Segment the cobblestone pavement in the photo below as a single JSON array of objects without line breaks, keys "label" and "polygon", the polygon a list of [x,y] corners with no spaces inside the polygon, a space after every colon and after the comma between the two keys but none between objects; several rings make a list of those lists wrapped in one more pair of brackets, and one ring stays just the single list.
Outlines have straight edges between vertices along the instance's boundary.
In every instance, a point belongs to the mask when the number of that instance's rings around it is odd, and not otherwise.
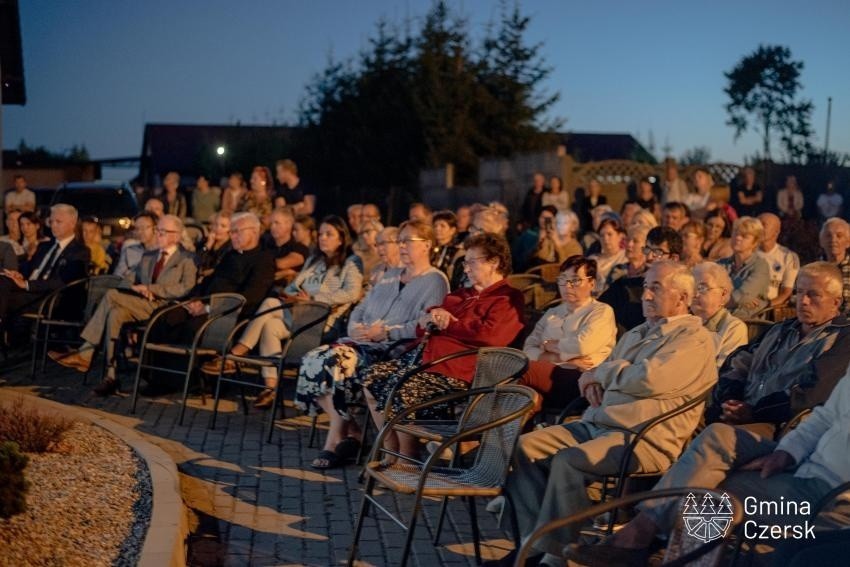
[{"label": "cobblestone pavement", "polygon": [[[203,406],[199,395],[191,396],[183,426],[178,425],[179,399],[178,395],[140,399],[136,415],[130,414],[129,394],[125,393],[104,399],[93,395],[80,374],[48,362],[46,372],[29,379],[29,358],[23,355],[0,364],[1,387],[24,391],[68,404],[89,408],[147,435],[150,441],[164,449],[178,465],[184,501],[193,512],[193,533],[190,538],[189,565],[344,565],[364,487],[358,482],[359,468],[354,465],[321,473],[308,466],[319,450],[308,446],[310,420],[288,407],[285,418],[278,421],[272,444],[265,442],[265,426],[269,414],[253,410],[244,416],[236,389],[224,394],[215,431],[208,428],[213,403],[209,396]],[[410,565],[475,565],[468,511],[461,501],[452,502],[439,546],[432,543],[439,502],[427,501],[417,529]],[[364,565],[397,565],[404,540],[404,531],[387,518],[368,518],[361,538],[360,557]],[[507,533],[498,528],[495,517],[484,510],[485,501],[477,504],[484,560],[502,557],[512,546]],[[405,513],[410,509],[410,497],[393,498]],[[128,392],[131,388],[131,379],[125,376],[122,382]],[[291,399],[292,381],[287,381],[287,399]]]}]

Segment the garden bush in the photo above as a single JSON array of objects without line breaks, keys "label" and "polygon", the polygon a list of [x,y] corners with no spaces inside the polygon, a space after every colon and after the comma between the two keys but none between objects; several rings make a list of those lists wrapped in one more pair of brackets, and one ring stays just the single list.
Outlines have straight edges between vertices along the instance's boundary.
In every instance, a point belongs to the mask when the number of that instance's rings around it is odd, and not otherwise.
[{"label": "garden bush", "polygon": [[0,405],[0,443],[8,441],[15,442],[21,451],[40,453],[54,450],[62,440],[65,433],[73,426],[74,421],[59,415],[41,412],[26,404],[22,398],[10,404]]},{"label": "garden bush", "polygon": [[13,441],[0,442],[0,518],[7,518],[26,511],[26,493],[29,488],[23,472],[28,462],[28,457],[20,451],[19,446]]}]

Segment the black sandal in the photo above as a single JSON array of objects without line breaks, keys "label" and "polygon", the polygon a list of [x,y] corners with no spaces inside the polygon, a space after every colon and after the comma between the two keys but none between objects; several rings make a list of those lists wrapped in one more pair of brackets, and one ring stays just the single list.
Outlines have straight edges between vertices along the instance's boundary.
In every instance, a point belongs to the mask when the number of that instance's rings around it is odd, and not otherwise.
[{"label": "black sandal", "polygon": [[[344,464],[345,460],[340,458],[335,452],[327,450],[322,450],[312,462],[310,466],[315,469],[324,470],[341,467]],[[327,464],[316,464],[321,461],[325,461]]]}]

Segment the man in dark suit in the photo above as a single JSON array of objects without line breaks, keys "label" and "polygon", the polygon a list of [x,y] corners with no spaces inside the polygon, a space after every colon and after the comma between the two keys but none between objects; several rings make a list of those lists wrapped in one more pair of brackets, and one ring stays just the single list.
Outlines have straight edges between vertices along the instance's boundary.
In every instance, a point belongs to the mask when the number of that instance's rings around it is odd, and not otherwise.
[{"label": "man in dark suit", "polygon": [[105,339],[109,364],[105,381],[94,389],[98,395],[108,395],[117,389],[113,350],[123,324],[133,321],[147,320],[155,310],[169,301],[183,298],[195,287],[197,276],[197,267],[194,255],[179,246],[184,226],[178,216],[166,215],[157,223],[156,235],[158,248],[144,253],[140,262],[126,277],[125,285],[107,292],[81,334],[84,344],[77,350],[69,353],[54,351],[49,352],[50,358],[62,365],[83,372],[88,371],[96,347]]},{"label": "man in dark suit", "polygon": [[[28,278],[16,270],[4,269],[0,275],[0,320],[7,322],[10,315],[33,309],[44,296],[70,282],[87,276],[90,252],[87,246],[74,236],[78,217],[77,211],[73,206],[65,204],[51,206],[51,213],[48,222],[54,237],[52,241],[40,243],[31,263],[35,266]],[[68,315],[78,314],[82,307],[82,301],[66,301],[64,305],[60,305],[60,310],[77,311]]]},{"label": "man in dark suit", "polygon": [[[254,314],[274,282],[275,262],[273,253],[260,247],[261,222],[253,212],[237,213],[232,217],[231,232],[232,250],[226,253],[211,275],[205,278],[189,295],[200,297],[218,293],[239,293],[247,300],[240,314],[243,318]],[[152,330],[150,340],[157,343],[188,344],[208,318],[209,306],[198,300],[187,303],[184,309],[175,310],[167,314],[163,324]],[[153,375],[149,381],[149,386],[144,393],[158,393],[163,391],[167,383]],[[168,367],[168,355],[158,355],[158,365]]]}]

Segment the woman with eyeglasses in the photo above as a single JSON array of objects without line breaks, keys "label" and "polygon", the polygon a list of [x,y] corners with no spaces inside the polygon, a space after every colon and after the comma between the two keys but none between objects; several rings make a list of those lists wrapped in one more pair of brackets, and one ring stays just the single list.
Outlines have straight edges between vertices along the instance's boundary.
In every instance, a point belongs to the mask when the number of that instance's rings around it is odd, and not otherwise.
[{"label": "woman with eyeglasses", "polygon": [[718,338],[717,350],[717,365],[719,369],[729,354],[739,347],[748,343],[748,331],[745,323],[730,313],[725,306],[728,302],[733,290],[733,283],[726,271],[723,267],[713,262],[702,262],[692,268],[696,283],[695,288],[696,292],[691,304],[691,312],[702,319],[705,328],[717,334]]},{"label": "woman with eyeglasses", "polygon": [[361,432],[348,413],[348,404],[362,399],[361,390],[363,371],[372,364],[386,358],[392,346],[402,340],[415,338],[417,323],[427,309],[440,304],[448,291],[448,282],[444,274],[430,264],[430,250],[434,240],[433,231],[430,224],[424,221],[409,221],[402,224],[397,243],[402,266],[389,268],[352,312],[348,323],[347,336],[332,344],[319,347],[306,354],[300,367],[295,400],[297,406],[314,416],[319,408],[330,417],[330,425],[324,446],[311,465],[318,469],[332,468],[343,464],[357,453],[360,447]]},{"label": "woman with eyeglasses", "polygon": [[544,313],[525,342],[523,349],[530,359],[528,371],[519,382],[533,388],[543,395],[543,404],[549,407],[565,407],[567,403],[580,396],[577,381],[582,372],[595,367],[608,357],[616,342],[617,329],[613,308],[593,298],[592,293],[597,280],[597,264],[595,260],[576,255],[569,258],[561,265],[557,283],[562,302]]},{"label": "woman with eyeglasses", "polygon": [[734,222],[731,241],[733,254],[729,257],[718,260],[718,264],[724,267],[732,280],[734,286],[727,305],[733,314],[744,319],[754,317],[758,311],[769,304],[767,297],[770,284],[770,267],[757,251],[764,236],[764,228],[760,220],[745,215]]},{"label": "woman with eyeglasses", "polygon": [[[522,293],[509,285],[505,278],[511,271],[511,258],[509,245],[504,237],[486,232],[470,236],[465,243],[466,253],[463,267],[471,285],[448,294],[440,306],[431,309],[418,320],[417,336],[425,336],[426,328],[433,329],[431,336],[421,346],[396,359],[376,364],[366,369],[363,384],[364,393],[376,425],[382,428],[384,407],[399,378],[415,365],[427,363],[444,356],[468,349],[489,346],[506,346],[514,340],[523,328],[523,314],[524,302]],[[474,355],[451,360],[414,375],[400,387],[389,411],[391,415],[403,408],[408,408],[439,396],[468,389],[474,374],[476,361]],[[404,455],[415,455],[418,440],[408,435],[389,441],[398,443]],[[432,408],[419,417],[426,419],[446,417],[440,409]]]},{"label": "woman with eyeglasses", "polygon": [[376,285],[381,279],[385,273],[394,268],[403,267],[401,256],[399,238],[399,228],[395,227],[385,227],[378,235],[376,242],[376,247],[379,258],[379,262],[368,275],[370,289]]},{"label": "woman with eyeglasses", "polygon": [[[286,302],[315,301],[329,304],[333,308],[325,326],[326,334],[331,330],[336,322],[361,295],[363,275],[354,256],[348,256],[350,238],[345,221],[336,215],[323,218],[319,228],[318,249],[306,262],[302,269],[292,282],[283,289],[273,288],[279,295],[263,300],[256,313],[264,313]],[[280,352],[281,340],[288,336],[291,323],[287,318],[290,314],[288,310],[277,310],[255,317],[245,328],[237,343],[231,350],[231,354],[245,355],[258,345],[261,356],[272,356]],[[264,410],[272,405],[277,381],[277,370],[274,366],[262,369],[266,386],[253,405]],[[236,372],[236,365],[231,361],[225,362],[222,370],[223,358],[217,357],[201,366],[205,373],[216,375],[220,372],[231,374]]]}]

